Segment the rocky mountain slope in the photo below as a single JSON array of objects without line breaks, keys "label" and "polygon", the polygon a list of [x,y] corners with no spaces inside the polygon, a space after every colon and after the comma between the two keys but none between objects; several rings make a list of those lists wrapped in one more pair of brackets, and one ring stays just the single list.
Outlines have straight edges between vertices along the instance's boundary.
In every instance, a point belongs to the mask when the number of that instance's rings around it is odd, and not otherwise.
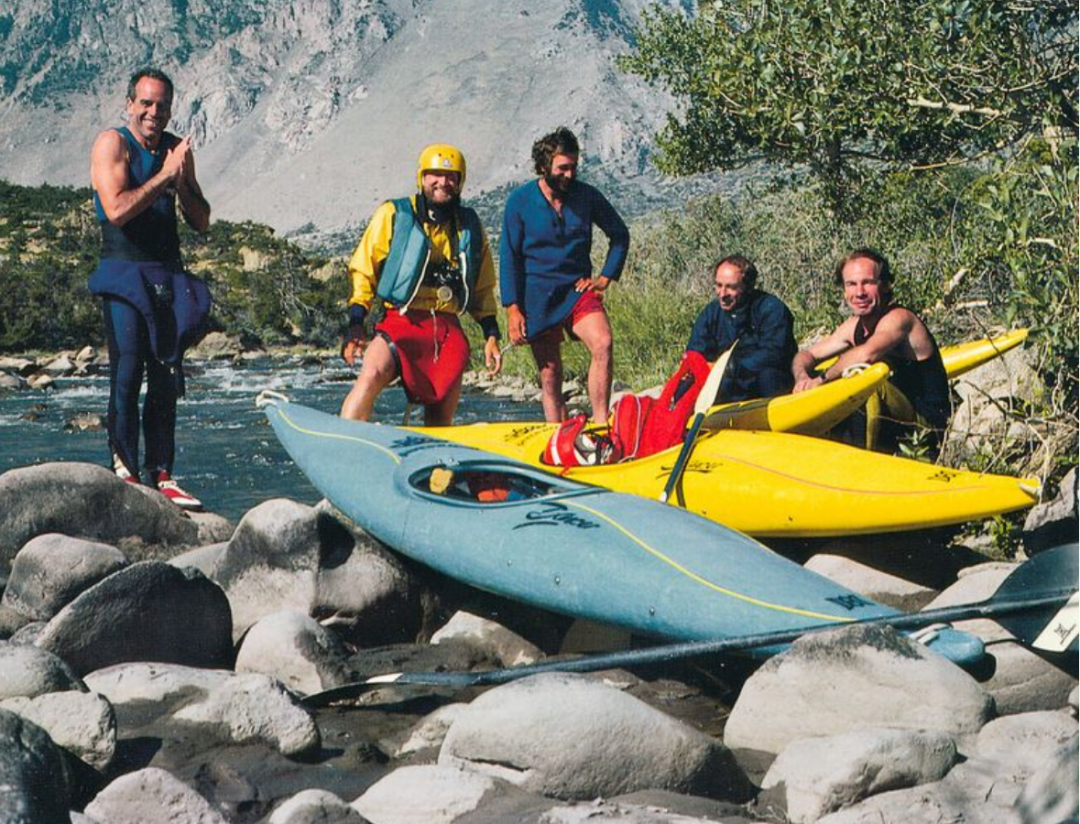
[{"label": "rocky mountain slope", "polygon": [[626,49],[647,0],[213,0],[68,0],[17,0],[0,12],[0,177],[19,183],[86,184],[88,150],[98,129],[122,122],[125,81],[134,68],[154,63],[173,75],[178,91],[173,130],[195,135],[200,176],[218,217],[264,222],[283,232],[341,230],[362,222],[376,203],[410,188],[416,154],[426,142],[445,141],[461,145],[469,161],[468,194],[475,198],[532,176],[528,152],[535,137],[557,124],[569,125],[584,139],[588,175],[616,188],[621,208],[632,213],[669,198],[677,184],[659,180],[649,164],[650,137],[670,106],[657,92],[615,70],[614,58]]}]

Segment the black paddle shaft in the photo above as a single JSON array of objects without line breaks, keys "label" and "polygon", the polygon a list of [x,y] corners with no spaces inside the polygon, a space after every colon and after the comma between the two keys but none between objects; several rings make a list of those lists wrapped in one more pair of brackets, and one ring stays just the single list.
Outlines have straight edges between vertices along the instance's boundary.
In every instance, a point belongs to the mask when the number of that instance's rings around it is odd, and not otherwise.
[{"label": "black paddle shaft", "polygon": [[[899,629],[918,628],[941,622],[992,617],[1029,647],[1077,590],[1077,543],[1058,547],[1041,553],[1014,570],[991,598],[979,603],[929,610],[909,615],[885,616],[840,624],[755,634],[705,641],[684,642],[643,649],[600,654],[525,666],[474,672],[403,672],[345,685],[305,697],[303,703],[310,706],[320,706],[382,686],[397,685],[445,686],[458,688],[495,685],[546,672],[586,672],[664,662],[772,646],[791,642],[803,636],[853,625],[887,625]],[[1070,647],[1061,654],[1046,656],[1072,671],[1076,670],[1077,642],[1074,638]]]}]

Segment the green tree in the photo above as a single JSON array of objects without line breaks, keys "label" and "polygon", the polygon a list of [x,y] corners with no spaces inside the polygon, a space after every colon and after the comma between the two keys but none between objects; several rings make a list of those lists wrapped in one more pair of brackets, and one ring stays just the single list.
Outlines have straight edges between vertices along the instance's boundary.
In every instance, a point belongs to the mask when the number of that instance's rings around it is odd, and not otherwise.
[{"label": "green tree", "polygon": [[678,174],[735,168],[760,159],[786,167],[809,169],[836,217],[849,218],[871,171],[923,168],[966,161],[985,153],[998,153],[1045,129],[1076,133],[1077,34],[1074,3],[1056,0],[1017,4],[1003,0],[716,0],[702,3],[696,16],[657,7],[645,15],[633,52],[623,60],[622,67],[671,92],[679,106],[657,138],[660,168]]}]

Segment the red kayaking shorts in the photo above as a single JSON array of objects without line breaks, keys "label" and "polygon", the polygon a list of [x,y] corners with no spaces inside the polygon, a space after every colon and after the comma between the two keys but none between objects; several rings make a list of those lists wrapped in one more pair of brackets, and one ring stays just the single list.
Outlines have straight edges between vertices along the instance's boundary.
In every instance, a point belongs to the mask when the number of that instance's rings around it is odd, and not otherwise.
[{"label": "red kayaking shorts", "polygon": [[428,311],[410,310],[403,314],[391,308],[375,329],[392,343],[407,397],[413,403],[430,404],[442,401],[461,378],[469,362],[469,344],[457,316],[449,313],[432,313]]},{"label": "red kayaking shorts", "polygon": [[595,312],[605,312],[602,293],[591,290],[582,293],[565,319],[561,323],[546,330],[535,337],[529,339],[529,344],[561,344],[564,333],[569,340],[578,340],[572,330],[574,325],[584,317]]}]

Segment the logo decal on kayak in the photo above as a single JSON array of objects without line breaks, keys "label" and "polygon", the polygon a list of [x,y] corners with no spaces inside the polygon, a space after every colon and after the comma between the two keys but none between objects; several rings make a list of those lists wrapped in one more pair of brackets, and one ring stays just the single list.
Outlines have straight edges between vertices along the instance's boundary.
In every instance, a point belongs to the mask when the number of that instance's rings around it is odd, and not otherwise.
[{"label": "logo decal on kayak", "polygon": [[526,444],[537,431],[547,430],[550,426],[545,423],[538,423],[534,424],[528,424],[511,428],[504,436],[504,442],[509,445],[522,446]]},{"label": "logo decal on kayak", "polygon": [[957,472],[946,469],[940,469],[929,477],[928,480],[937,481],[941,481],[945,483],[949,483],[956,479],[959,476]]},{"label": "logo decal on kayak", "polygon": [[565,505],[553,502],[549,502],[536,509],[532,509],[525,514],[524,521],[514,526],[513,530],[534,526],[571,526],[578,529],[592,529],[599,528],[601,524],[570,511]]},{"label": "logo decal on kayak", "polygon": [[[683,471],[684,475],[698,473],[707,475],[713,472],[723,469],[725,465],[722,461],[704,460],[697,460],[692,458],[687,464]],[[655,477],[658,481],[670,476],[674,466],[661,465]]]},{"label": "logo decal on kayak", "polygon": [[865,607],[874,606],[873,602],[866,600],[855,594],[846,595],[826,598],[825,600],[834,603],[850,612]]}]

